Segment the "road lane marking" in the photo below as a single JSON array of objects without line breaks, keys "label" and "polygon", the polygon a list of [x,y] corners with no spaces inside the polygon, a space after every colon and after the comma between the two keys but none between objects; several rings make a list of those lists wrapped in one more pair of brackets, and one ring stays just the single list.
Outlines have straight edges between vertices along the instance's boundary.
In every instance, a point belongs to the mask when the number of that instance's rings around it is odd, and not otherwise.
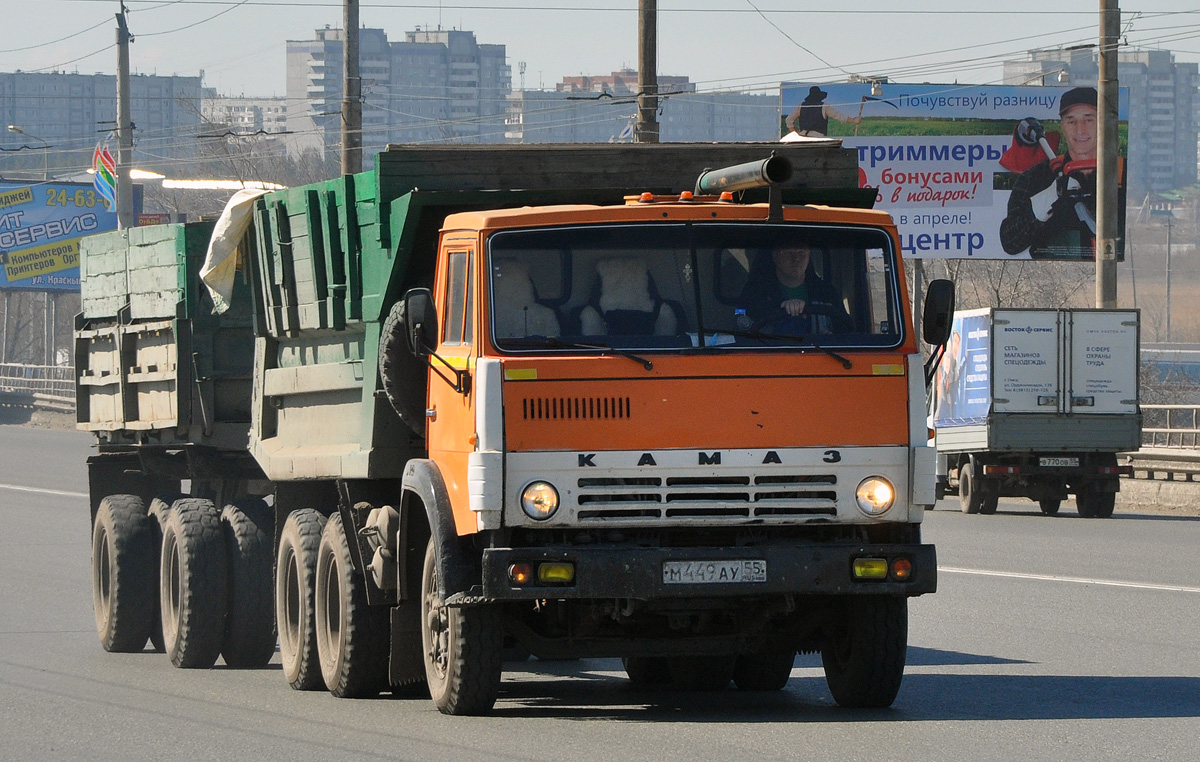
[{"label": "road lane marking", "polygon": [[1196,593],[1200,593],[1200,587],[1144,583],[1115,580],[1021,573],[939,566],[938,571],[943,572],[973,575],[1073,583],[1165,591]]},{"label": "road lane marking", "polygon": [[4,489],[16,491],[30,492],[62,496],[73,497],[87,498],[89,494],[79,492],[58,490],[0,483],[0,489]]}]

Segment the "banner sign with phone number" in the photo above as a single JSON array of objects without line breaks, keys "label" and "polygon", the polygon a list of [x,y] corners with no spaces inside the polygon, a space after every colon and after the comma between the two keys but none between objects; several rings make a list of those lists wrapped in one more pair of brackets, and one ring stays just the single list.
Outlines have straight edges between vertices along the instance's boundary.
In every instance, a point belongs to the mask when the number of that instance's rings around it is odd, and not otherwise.
[{"label": "banner sign with phone number", "polygon": [[[80,240],[82,236],[117,229],[117,216],[115,210],[110,211],[91,183],[24,183],[0,182],[0,289],[51,291],[78,291],[80,286]],[[140,204],[140,188],[135,188],[135,213]]]}]

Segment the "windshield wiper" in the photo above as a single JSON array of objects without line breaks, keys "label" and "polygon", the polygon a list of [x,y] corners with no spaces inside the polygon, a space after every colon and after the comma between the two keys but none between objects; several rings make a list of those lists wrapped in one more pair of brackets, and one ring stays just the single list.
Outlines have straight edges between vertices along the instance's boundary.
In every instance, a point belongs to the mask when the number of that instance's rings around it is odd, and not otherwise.
[{"label": "windshield wiper", "polygon": [[505,339],[500,343],[515,346],[551,346],[561,348],[569,348],[599,350],[602,356],[610,354],[627,358],[641,364],[647,372],[653,369],[652,361],[628,351],[603,344],[593,344],[567,341],[554,337],[537,336],[521,339]]},{"label": "windshield wiper", "polygon": [[809,336],[793,334],[778,334],[766,333],[760,330],[723,330],[722,333],[741,338],[786,340],[808,345],[840,362],[847,371],[853,367],[852,362],[844,356],[830,349],[819,344]]}]

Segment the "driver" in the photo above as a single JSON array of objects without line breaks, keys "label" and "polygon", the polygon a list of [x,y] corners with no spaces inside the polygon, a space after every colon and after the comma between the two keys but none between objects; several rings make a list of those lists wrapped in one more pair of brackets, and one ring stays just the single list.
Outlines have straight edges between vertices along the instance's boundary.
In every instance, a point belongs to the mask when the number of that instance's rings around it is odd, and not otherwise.
[{"label": "driver", "polygon": [[842,305],[837,291],[817,276],[811,267],[811,248],[806,244],[794,244],[774,250],[772,256],[774,265],[773,274],[748,281],[741,300],[753,325],[773,333],[802,335],[831,333],[851,330],[852,320]]}]

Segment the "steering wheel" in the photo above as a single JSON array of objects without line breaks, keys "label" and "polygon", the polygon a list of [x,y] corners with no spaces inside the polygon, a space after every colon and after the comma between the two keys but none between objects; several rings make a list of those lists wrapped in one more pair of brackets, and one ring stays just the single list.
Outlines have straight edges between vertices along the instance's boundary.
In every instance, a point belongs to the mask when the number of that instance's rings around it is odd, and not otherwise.
[{"label": "steering wheel", "polygon": [[[794,318],[802,318],[808,316],[828,316],[836,326],[837,321],[843,317],[843,313],[838,310],[832,305],[807,303],[804,310],[798,315],[789,315],[782,306],[775,309],[766,317],[754,323],[750,329],[750,333],[757,333],[769,326],[776,326],[783,321]],[[784,332],[788,333],[798,333],[796,332]],[[802,334],[807,332],[797,332]]]}]

